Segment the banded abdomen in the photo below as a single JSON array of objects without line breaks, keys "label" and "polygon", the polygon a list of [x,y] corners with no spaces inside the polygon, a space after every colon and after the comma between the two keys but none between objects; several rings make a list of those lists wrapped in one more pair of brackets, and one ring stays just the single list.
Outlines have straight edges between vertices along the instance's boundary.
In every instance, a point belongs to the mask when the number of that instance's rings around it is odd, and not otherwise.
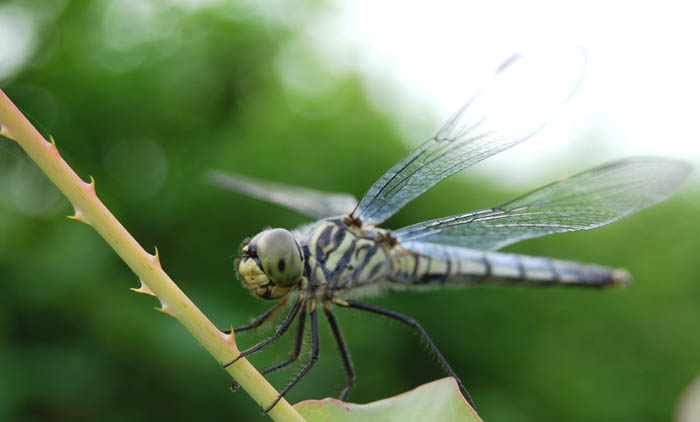
[{"label": "banded abdomen", "polygon": [[452,284],[464,284],[488,282],[520,283],[538,285],[560,285],[600,287],[618,284],[624,284],[629,281],[629,275],[625,270],[615,269],[592,264],[515,254],[483,251],[424,243],[410,242],[394,249],[392,256],[394,271],[391,281],[413,285]]}]

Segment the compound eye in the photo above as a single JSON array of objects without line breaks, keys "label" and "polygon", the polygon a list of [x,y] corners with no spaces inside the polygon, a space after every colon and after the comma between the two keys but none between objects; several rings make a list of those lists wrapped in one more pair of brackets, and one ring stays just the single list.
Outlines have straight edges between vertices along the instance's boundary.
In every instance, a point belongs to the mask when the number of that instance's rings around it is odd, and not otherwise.
[{"label": "compound eye", "polygon": [[296,241],[291,233],[284,229],[272,229],[263,232],[251,242],[257,251],[263,270],[270,280],[276,284],[283,286],[292,286],[298,282],[302,274],[302,262],[299,248]]}]

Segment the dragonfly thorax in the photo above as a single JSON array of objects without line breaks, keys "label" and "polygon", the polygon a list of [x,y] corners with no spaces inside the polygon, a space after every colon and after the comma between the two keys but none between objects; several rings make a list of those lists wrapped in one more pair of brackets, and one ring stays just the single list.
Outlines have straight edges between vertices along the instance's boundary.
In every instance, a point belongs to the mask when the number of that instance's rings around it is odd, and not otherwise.
[{"label": "dragonfly thorax", "polygon": [[314,291],[325,289],[326,295],[331,296],[347,290],[353,289],[385,279],[391,275],[392,269],[390,254],[391,247],[383,230],[375,228],[360,228],[347,223],[346,217],[324,219],[311,230],[306,242],[302,242],[309,269],[307,276],[310,289]]},{"label": "dragonfly thorax", "polygon": [[249,243],[242,248],[242,256],[238,265],[238,271],[243,283],[254,295],[268,300],[281,298],[287,294],[291,288],[301,280],[303,265],[300,247],[290,232],[284,229],[278,228],[263,231],[251,239]]}]

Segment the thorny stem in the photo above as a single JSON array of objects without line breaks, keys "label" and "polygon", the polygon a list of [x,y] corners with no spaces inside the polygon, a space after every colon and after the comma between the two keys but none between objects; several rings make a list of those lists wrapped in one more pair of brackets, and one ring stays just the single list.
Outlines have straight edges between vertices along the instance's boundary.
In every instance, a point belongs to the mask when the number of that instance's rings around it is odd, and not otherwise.
[{"label": "thorny stem", "polygon": [[[240,355],[233,334],[227,335],[220,332],[178,287],[161,268],[157,251],[155,255],[148,254],[111,213],[95,194],[94,181],[85,184],[60,155],[54,142],[47,142],[0,89],[0,134],[17,142],[73,205],[76,214],[70,217],[93,227],[125,262],[141,279],[143,286],[135,291],[154,294],[162,304],[160,310],[173,316],[181,322],[185,327],[218,362],[228,362]],[[278,393],[244,357],[225,369],[239,383],[262,408],[267,408],[278,397]],[[276,421],[303,421],[302,416],[283,398],[268,414]]]}]

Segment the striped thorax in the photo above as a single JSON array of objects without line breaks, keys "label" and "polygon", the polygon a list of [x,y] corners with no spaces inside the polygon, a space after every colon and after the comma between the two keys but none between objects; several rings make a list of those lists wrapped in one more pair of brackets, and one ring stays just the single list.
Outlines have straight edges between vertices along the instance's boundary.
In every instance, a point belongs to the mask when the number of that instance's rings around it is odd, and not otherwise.
[{"label": "striped thorax", "polygon": [[323,286],[330,292],[340,292],[384,279],[392,274],[392,263],[389,258],[391,246],[385,239],[381,230],[372,228],[365,230],[352,225],[346,224],[342,218],[333,218],[321,222],[311,231],[306,248],[302,248],[309,259],[309,284],[311,288],[317,288]]},{"label": "striped thorax", "polygon": [[393,273],[393,263],[390,257],[392,248],[384,231],[372,228],[365,230],[346,224],[341,217],[321,221],[308,230],[303,238],[297,241],[289,231],[282,229],[273,229],[264,231],[254,237],[242,250],[242,257],[238,265],[238,271],[244,285],[255,295],[264,299],[278,299],[288,294],[293,287],[303,283],[309,297],[323,296],[329,297],[346,290],[389,278]]}]

